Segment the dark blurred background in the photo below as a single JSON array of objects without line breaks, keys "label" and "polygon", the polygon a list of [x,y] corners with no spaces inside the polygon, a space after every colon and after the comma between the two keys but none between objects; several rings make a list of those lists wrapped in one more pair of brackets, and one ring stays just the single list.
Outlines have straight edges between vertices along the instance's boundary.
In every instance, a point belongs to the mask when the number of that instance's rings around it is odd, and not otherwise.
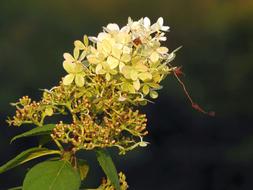
[{"label": "dark blurred background", "polygon": [[[208,110],[216,111],[216,117],[209,117],[192,109],[177,81],[173,77],[169,77],[163,82],[164,88],[160,93],[159,99],[153,104],[148,105],[143,111],[147,113],[149,120],[148,126],[150,133],[146,140],[152,143],[147,148],[143,148],[130,152],[125,156],[119,156],[114,152],[113,157],[119,170],[125,171],[131,190],[253,190],[253,118],[252,101],[253,91],[252,87],[253,75],[253,0],[181,0],[175,1],[149,0],[138,0],[121,1],[117,0],[95,1],[75,0],[71,1],[63,0],[46,0],[42,1],[26,0],[19,1],[13,0],[0,0],[0,121],[1,125],[0,140],[0,164],[4,163],[18,153],[35,144],[35,139],[24,139],[10,145],[10,138],[14,135],[29,129],[29,127],[18,128],[8,127],[5,121],[6,117],[14,113],[14,109],[9,104],[24,95],[28,95],[37,100],[41,94],[38,88],[49,88],[55,85],[65,73],[62,67],[62,53],[72,50],[74,40],[82,38],[83,34],[94,35],[101,31],[101,27],[111,22],[115,22],[121,25],[125,25],[129,15],[135,20],[148,15],[154,23],[159,16],[164,17],[165,24],[171,27],[166,44],[171,50],[183,45],[174,62],[175,65],[182,65],[186,75],[183,79],[195,101]],[[26,169],[37,162],[33,162],[0,175],[0,189],[5,190],[9,187],[21,185]],[[88,153],[86,157],[92,161],[91,172],[86,183],[96,188],[102,176],[102,172],[96,164],[94,154]]]}]

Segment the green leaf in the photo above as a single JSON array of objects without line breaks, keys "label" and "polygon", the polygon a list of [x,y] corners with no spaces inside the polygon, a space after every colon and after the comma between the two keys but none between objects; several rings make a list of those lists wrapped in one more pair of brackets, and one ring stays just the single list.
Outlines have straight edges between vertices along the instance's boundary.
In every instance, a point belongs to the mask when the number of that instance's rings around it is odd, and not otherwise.
[{"label": "green leaf", "polygon": [[78,159],[77,163],[78,161],[78,169],[80,176],[81,180],[84,180],[87,176],[89,170],[89,166],[87,162],[88,161],[86,161],[82,159]]},{"label": "green leaf", "polygon": [[46,125],[39,127],[34,128],[31,130],[16,136],[13,139],[12,137],[11,143],[16,140],[20,138],[27,137],[36,136],[50,134],[55,126],[55,124],[50,124]]},{"label": "green leaf", "polygon": [[81,181],[80,177],[78,173],[71,165],[68,161],[61,160],[59,161],[46,161],[38,164],[31,168],[28,173],[27,173],[23,183],[23,190],[79,190],[80,184],[81,186]]},{"label": "green leaf", "polygon": [[106,149],[96,149],[97,159],[100,165],[105,173],[107,177],[111,182],[116,189],[116,190],[120,190],[120,185],[117,171],[112,159],[109,153]]},{"label": "green leaf", "polygon": [[40,138],[38,139],[39,141],[39,147],[41,147],[50,142],[51,140],[52,142],[52,139],[50,135],[43,135],[38,137]]},{"label": "green leaf", "polygon": [[24,151],[8,162],[2,166],[0,168],[0,174],[9,170],[19,165],[36,158],[47,155],[56,154],[61,154],[60,151],[56,150],[50,150],[46,148],[39,148],[35,147],[37,148],[31,148],[25,151]]},{"label": "green leaf", "polygon": [[22,190],[22,186],[18,186],[20,187],[14,187],[7,190]]}]

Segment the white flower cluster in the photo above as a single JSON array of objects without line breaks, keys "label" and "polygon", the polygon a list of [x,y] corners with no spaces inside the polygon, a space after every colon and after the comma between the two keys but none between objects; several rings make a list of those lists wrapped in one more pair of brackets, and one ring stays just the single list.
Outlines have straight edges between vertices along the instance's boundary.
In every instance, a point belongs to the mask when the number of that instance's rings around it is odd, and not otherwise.
[{"label": "white flower cluster", "polygon": [[[103,28],[103,32],[99,33],[97,37],[90,37],[84,36],[83,42],[78,40],[74,42],[75,47],[74,49],[73,56],[67,52],[64,55],[65,60],[63,64],[64,69],[69,73],[63,80],[64,85],[69,85],[74,81],[79,88],[85,85],[85,77],[90,74],[105,76],[106,81],[115,80],[119,87],[119,90],[129,93],[140,93],[144,95],[150,94],[151,98],[156,98],[158,95],[156,90],[160,88],[160,82],[173,68],[169,67],[168,63],[174,59],[175,55],[175,51],[170,53],[167,47],[161,46],[161,41],[166,41],[165,32],[169,31],[169,27],[163,25],[163,18],[160,17],[157,22],[151,25],[150,19],[146,17],[134,22],[130,17],[128,21],[127,25],[121,28],[116,23],[111,23]],[[93,45],[89,45],[89,41],[93,41]]]}]

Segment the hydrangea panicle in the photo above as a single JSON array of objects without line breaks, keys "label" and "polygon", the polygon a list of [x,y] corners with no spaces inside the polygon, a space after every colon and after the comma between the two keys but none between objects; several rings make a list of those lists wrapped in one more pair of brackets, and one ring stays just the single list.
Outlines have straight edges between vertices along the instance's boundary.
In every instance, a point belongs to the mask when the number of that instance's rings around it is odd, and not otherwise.
[{"label": "hydrangea panicle", "polygon": [[[12,118],[8,118],[9,125],[20,126],[23,124],[33,124],[39,127],[43,127],[47,122],[47,118],[59,115],[65,115],[69,114],[71,118],[69,122],[60,121],[50,130],[52,141],[56,143],[62,154],[62,158],[76,158],[75,153],[80,150],[95,150],[110,147],[115,147],[119,150],[119,154],[123,154],[138,147],[146,147],[149,143],[142,139],[148,134],[146,115],[137,110],[139,106],[144,106],[153,99],[158,98],[158,90],[162,89],[161,82],[169,75],[174,75],[181,85],[193,108],[209,115],[214,115],[214,112],[206,112],[197,104],[193,101],[180,77],[182,73],[181,67],[172,66],[170,62],[174,60],[177,52],[181,47],[171,51],[161,44],[167,39],[164,33],[169,31],[169,26],[164,26],[164,21],[161,16],[153,25],[148,17],[133,21],[129,16],[126,26],[120,27],[114,23],[110,23],[96,36],[89,36],[84,35],[83,39],[74,41],[74,48],[72,54],[67,52],[63,54],[64,60],[62,64],[64,69],[67,73],[62,79],[58,85],[49,90],[43,90],[42,98],[38,101],[33,101],[27,96],[22,97],[17,103],[11,104],[16,107],[16,114]],[[113,190],[114,188],[110,180],[107,178],[97,190]],[[128,188],[123,172],[119,174],[121,189],[124,190]]]}]

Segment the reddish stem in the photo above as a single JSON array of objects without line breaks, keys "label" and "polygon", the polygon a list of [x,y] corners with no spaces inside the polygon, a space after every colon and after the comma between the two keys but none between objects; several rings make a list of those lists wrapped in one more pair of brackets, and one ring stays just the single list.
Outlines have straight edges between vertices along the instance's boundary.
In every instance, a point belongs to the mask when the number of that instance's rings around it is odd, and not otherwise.
[{"label": "reddish stem", "polygon": [[215,112],[212,111],[208,112],[201,108],[198,104],[193,101],[186,88],[185,85],[179,77],[179,75],[183,74],[182,70],[181,72],[181,67],[174,69],[173,72],[174,75],[182,87],[184,91],[184,93],[185,93],[193,108],[198,111],[208,115],[211,116],[215,116]]}]

